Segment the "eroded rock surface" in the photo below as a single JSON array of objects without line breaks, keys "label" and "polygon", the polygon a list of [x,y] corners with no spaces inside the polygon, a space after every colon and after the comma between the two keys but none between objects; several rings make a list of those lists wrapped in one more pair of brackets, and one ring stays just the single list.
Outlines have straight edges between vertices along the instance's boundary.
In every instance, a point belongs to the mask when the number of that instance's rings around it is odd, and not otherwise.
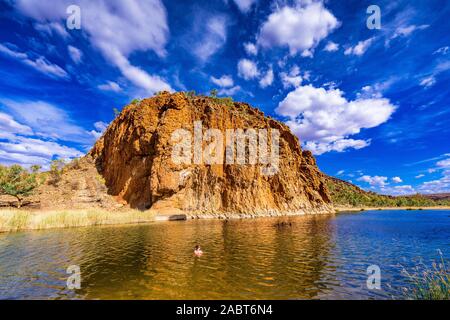
[{"label": "eroded rock surface", "polygon": [[[205,97],[189,97],[183,93],[162,93],[157,96],[127,106],[111,124],[103,136],[96,144],[88,156],[93,157],[99,171],[105,179],[109,194],[135,208],[156,210],[162,213],[175,214],[182,212],[190,216],[239,214],[246,215],[271,214],[291,214],[331,212],[332,208],[327,190],[314,158],[310,152],[302,151],[297,137],[292,134],[287,126],[273,119],[264,116],[262,112],[244,103],[236,103],[225,100]],[[263,174],[261,169],[265,165],[235,164],[175,163],[172,156],[174,145],[173,134],[175,130],[184,129],[193,135],[195,121],[201,121],[203,129],[218,129],[226,136],[226,129],[277,129],[280,135],[279,142],[279,170],[273,175]],[[208,145],[208,141],[203,141],[203,146]]]}]

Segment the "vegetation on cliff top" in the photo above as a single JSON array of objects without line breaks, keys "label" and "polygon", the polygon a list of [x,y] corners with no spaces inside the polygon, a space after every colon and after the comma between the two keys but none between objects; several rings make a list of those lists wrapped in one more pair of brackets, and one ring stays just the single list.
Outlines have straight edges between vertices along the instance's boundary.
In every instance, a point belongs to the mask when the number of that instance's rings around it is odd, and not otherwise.
[{"label": "vegetation on cliff top", "polygon": [[393,196],[383,195],[372,192],[367,192],[352,184],[333,177],[325,176],[326,183],[332,199],[332,201],[335,205],[357,207],[425,207],[446,206],[450,206],[450,200],[444,199],[435,200],[419,194],[407,196]]}]

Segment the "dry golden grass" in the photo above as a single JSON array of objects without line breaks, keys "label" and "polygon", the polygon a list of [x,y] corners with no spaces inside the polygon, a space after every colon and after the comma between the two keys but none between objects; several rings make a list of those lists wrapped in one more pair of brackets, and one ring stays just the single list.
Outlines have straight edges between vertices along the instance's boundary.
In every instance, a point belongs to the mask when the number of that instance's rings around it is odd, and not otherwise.
[{"label": "dry golden grass", "polygon": [[129,224],[142,223],[154,221],[155,213],[150,211],[144,212],[135,210],[115,211],[108,211],[99,209],[61,210],[37,211],[31,211],[12,209],[0,209],[0,232],[12,232],[24,230],[38,230],[56,228],[83,227],[88,226]]}]

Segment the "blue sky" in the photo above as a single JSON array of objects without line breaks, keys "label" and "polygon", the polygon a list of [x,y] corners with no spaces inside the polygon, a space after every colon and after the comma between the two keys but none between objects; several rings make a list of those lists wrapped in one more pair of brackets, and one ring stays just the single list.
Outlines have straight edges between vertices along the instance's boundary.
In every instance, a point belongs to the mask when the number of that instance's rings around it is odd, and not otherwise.
[{"label": "blue sky", "polygon": [[[448,84],[450,76],[450,3],[446,1],[335,1],[301,0],[292,1],[236,0],[199,1],[77,0],[38,1],[32,0],[0,0],[0,163],[42,164],[45,168],[52,159],[76,157],[86,153],[114,116],[113,108],[120,109],[134,98],[148,97],[161,90],[208,92],[215,87],[221,95],[232,96],[235,100],[249,102],[269,115],[287,123],[298,136],[304,147],[314,152],[323,171],[354,183],[366,189],[391,194],[450,192],[450,90]],[[381,29],[367,29],[367,8],[374,4],[381,8]],[[80,8],[81,29],[67,28],[67,8],[74,4]]]}]

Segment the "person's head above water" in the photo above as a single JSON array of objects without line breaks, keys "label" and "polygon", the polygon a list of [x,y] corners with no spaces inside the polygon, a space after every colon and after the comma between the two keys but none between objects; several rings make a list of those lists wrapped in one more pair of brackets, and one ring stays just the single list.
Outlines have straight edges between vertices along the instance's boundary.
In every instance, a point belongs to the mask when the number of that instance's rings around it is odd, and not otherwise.
[{"label": "person's head above water", "polygon": [[195,246],[195,251],[201,250],[200,246],[198,245]]}]

